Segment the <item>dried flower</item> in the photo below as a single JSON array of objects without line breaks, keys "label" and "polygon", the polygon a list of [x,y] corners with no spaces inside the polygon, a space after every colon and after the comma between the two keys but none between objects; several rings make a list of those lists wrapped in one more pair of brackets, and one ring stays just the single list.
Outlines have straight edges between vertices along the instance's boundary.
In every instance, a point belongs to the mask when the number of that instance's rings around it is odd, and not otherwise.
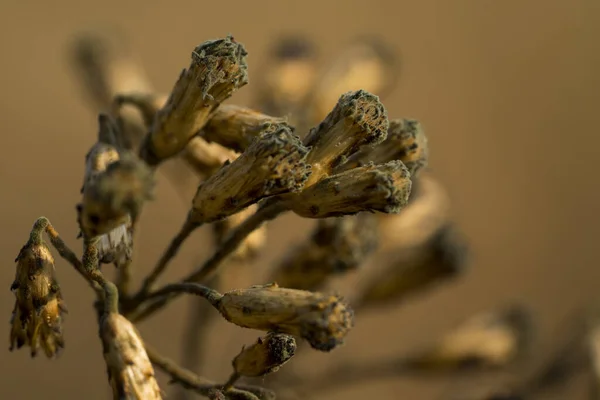
[{"label": "dried flower", "polygon": [[110,312],[103,315],[100,322],[100,337],[102,342],[108,377],[111,385],[114,399],[162,399],[162,394],[154,375],[154,370],[146,352],[143,341],[134,325],[121,315],[115,312]]},{"label": "dried flower", "polygon": [[296,348],[296,343],[293,337],[285,334],[273,333],[271,332],[264,337],[258,338],[257,342],[250,346],[244,347],[240,353],[235,357],[232,363],[234,370],[234,374],[239,376],[256,377],[263,376],[277,371],[281,366],[287,362],[294,356]]},{"label": "dried flower", "polygon": [[427,241],[421,246],[409,252],[402,254],[383,271],[366,284],[366,288],[361,294],[358,302],[361,307],[402,300],[409,296],[422,291],[439,282],[455,277],[462,272],[466,257],[467,249],[464,239],[451,223],[441,228]]},{"label": "dried flower", "polygon": [[400,161],[393,161],[382,165],[376,165],[370,164],[363,167],[352,169],[323,179],[299,193],[286,199],[289,208],[298,215],[308,218],[322,218],[355,214],[362,211],[378,211],[386,213],[397,213],[407,204],[411,189],[410,173]]},{"label": "dried flower", "polygon": [[225,164],[233,161],[239,157],[239,154],[216,143],[210,143],[201,137],[197,136],[190,140],[182,153],[183,159],[199,174],[205,177],[209,177]]},{"label": "dried flower", "polygon": [[292,289],[281,288],[275,284],[256,286],[246,289],[234,290],[213,298],[212,303],[227,320],[239,326],[254,329],[284,333],[301,337],[309,342],[314,349],[327,352],[342,344],[345,337],[353,325],[353,311],[337,296],[327,296],[322,294]]},{"label": "dried flower", "polygon": [[378,97],[362,90],[349,92],[342,95],[334,108],[318,126],[312,129],[304,140],[304,144],[311,148],[306,160],[312,167],[312,173],[307,183],[307,187],[330,175],[336,166],[345,162],[346,158],[358,150],[361,146],[378,144],[386,138],[388,127],[387,112]]},{"label": "dried flower", "polygon": [[193,206],[188,219],[196,223],[206,223],[216,221],[236,213],[266,197],[297,191],[301,190],[309,175],[309,168],[305,162],[306,155],[308,151],[288,127],[281,127],[276,131],[263,134],[239,157],[231,163],[226,165],[200,185],[193,201]]},{"label": "dried flower", "polygon": [[16,298],[11,321],[12,328],[10,333],[11,351],[26,345],[31,346],[31,357],[35,357],[40,346],[48,358],[55,356],[64,346],[64,340],[62,330],[62,320],[66,310],[61,291],[55,276],[54,259],[49,248],[42,239],[45,217],[37,220],[32,230],[29,240],[20,251],[15,261],[17,265],[15,280],[11,286]]},{"label": "dried flower", "polygon": [[156,114],[154,123],[142,146],[140,153],[143,159],[151,165],[156,165],[183,150],[191,138],[204,126],[215,109],[236,90],[248,83],[246,57],[247,53],[244,47],[230,36],[223,39],[208,41],[197,47],[192,53],[192,61],[190,67],[182,72],[165,106]]},{"label": "dried flower", "polygon": [[356,268],[376,249],[378,241],[377,229],[378,225],[377,220],[374,215],[367,213],[361,213],[355,216],[348,216],[341,218],[328,218],[319,220],[316,229],[308,242],[298,247],[285,258],[275,270],[270,280],[283,287],[306,290],[317,290],[332,276],[343,273]]},{"label": "dried flower", "polygon": [[[262,226],[252,231],[244,240],[231,256],[233,258],[239,260],[247,260],[255,258],[266,243],[266,225]],[[216,221],[212,226],[217,245],[219,245],[224,242],[228,234],[258,210],[258,206],[254,204],[237,213],[232,215],[225,219]]]},{"label": "dried flower", "polygon": [[528,342],[529,334],[531,330],[531,316],[524,308],[515,306],[511,306],[501,309],[475,315],[446,335],[435,345],[410,357],[407,364],[414,368],[429,370],[433,369],[503,367],[520,355]]},{"label": "dried flower", "polygon": [[133,155],[124,154],[119,161],[110,164],[104,172],[99,175],[93,183],[85,188],[82,203],[77,206],[79,222],[83,233],[87,238],[93,238],[108,233],[118,227],[128,223],[129,219],[135,221],[144,202],[150,198],[154,183],[151,172],[147,166]]},{"label": "dried flower", "polygon": [[369,162],[377,164],[383,163],[394,160],[401,160],[414,178],[418,171],[427,165],[428,159],[428,148],[427,139],[418,121],[409,119],[398,119],[389,121],[389,127],[387,137],[382,143],[373,147],[364,147],[351,156],[346,163],[340,166],[339,170],[345,170],[361,166]]}]

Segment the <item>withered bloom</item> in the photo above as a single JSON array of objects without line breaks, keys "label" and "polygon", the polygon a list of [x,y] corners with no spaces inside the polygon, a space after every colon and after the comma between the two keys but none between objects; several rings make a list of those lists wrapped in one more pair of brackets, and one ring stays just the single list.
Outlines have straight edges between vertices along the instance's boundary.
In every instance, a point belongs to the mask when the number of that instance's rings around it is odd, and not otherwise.
[{"label": "withered bloom", "polygon": [[31,348],[31,356],[35,357],[40,346],[48,358],[55,356],[64,346],[64,340],[62,330],[62,320],[66,310],[55,274],[54,259],[49,248],[42,239],[43,228],[39,222],[40,218],[34,227],[29,240],[20,251],[15,261],[17,265],[16,276],[11,288],[15,295],[16,301],[11,319],[10,350],[27,345]]},{"label": "withered bloom", "polygon": [[218,296],[213,296],[210,300],[213,304],[227,320],[239,326],[257,330],[270,331],[298,336],[304,339],[315,349],[327,352],[342,344],[345,337],[354,324],[352,309],[337,296],[292,289],[281,288],[275,284],[256,286],[246,289],[234,290]]},{"label": "withered bloom", "polygon": [[250,346],[244,347],[240,353],[234,358],[232,365],[234,369],[234,374],[239,376],[256,377],[263,376],[277,371],[281,366],[289,361],[294,356],[296,348],[296,343],[294,338],[289,335],[271,332],[264,337],[258,338],[257,342]]},{"label": "withered bloom", "polygon": [[453,225],[449,224],[441,228],[428,240],[421,246],[401,255],[399,259],[393,260],[385,270],[367,282],[366,286],[359,298],[360,307],[403,300],[407,297],[423,291],[435,284],[453,278],[461,273],[466,262],[467,244],[459,231]]},{"label": "withered bloom", "polygon": [[100,326],[100,337],[102,342],[104,357],[107,368],[107,372],[114,399],[123,399],[132,400],[142,399],[155,400],[162,399],[162,394],[154,375],[154,370],[146,352],[143,342],[136,328],[123,316],[114,312],[109,312],[101,317]]},{"label": "withered bloom", "polygon": [[346,158],[358,150],[361,146],[378,144],[386,138],[389,122],[388,124],[387,112],[378,97],[362,90],[349,92],[342,95],[334,108],[318,126],[312,129],[304,140],[304,144],[311,148],[306,160],[312,167],[312,173],[307,183],[307,187],[330,175],[336,166],[345,162]]},{"label": "withered bloom", "polygon": [[85,187],[82,203],[77,206],[79,223],[83,233],[88,238],[93,238],[110,232],[114,229],[128,223],[130,219],[135,221],[144,202],[151,198],[151,192],[154,186],[154,182],[150,169],[140,160],[130,154],[123,154],[120,160],[109,165],[104,172],[99,175],[91,185]]},{"label": "withered bloom", "polygon": [[194,198],[192,209],[189,216],[189,221],[199,224],[216,221],[236,213],[266,197],[297,191],[302,189],[310,173],[310,169],[305,160],[308,151],[288,127],[282,127],[276,131],[263,134],[249,146],[243,154],[232,162],[226,165],[200,185]]},{"label": "withered bloom", "polygon": [[319,220],[316,229],[309,241],[293,250],[279,265],[275,270],[270,280],[283,287],[306,290],[316,290],[332,276],[343,273],[356,268],[376,249],[378,241],[378,227],[377,218],[371,213],[360,213],[355,216],[348,216],[341,218],[328,218]]},{"label": "withered bloom", "polygon": [[428,148],[427,139],[418,121],[410,119],[396,119],[389,122],[389,128],[386,140],[379,144],[373,147],[364,147],[348,158],[347,162],[339,167],[339,170],[345,170],[361,166],[369,162],[377,164],[383,163],[394,160],[400,160],[406,166],[413,177],[416,176],[417,172],[428,164]]},{"label": "withered bloom", "polygon": [[247,53],[244,47],[230,36],[223,39],[208,41],[197,47],[192,53],[192,61],[188,69],[183,70],[171,93],[169,98],[163,108],[156,114],[152,128],[142,144],[140,154],[145,161],[152,165],[156,165],[183,150],[189,141],[206,123],[216,108],[236,90],[248,83],[246,57]]},{"label": "withered bloom", "polygon": [[216,143],[210,143],[201,137],[197,136],[190,140],[182,153],[182,158],[199,174],[204,177],[212,175],[214,173],[225,164],[234,160],[239,157],[239,154]]},{"label": "withered bloom", "polygon": [[528,341],[531,330],[531,317],[527,310],[517,306],[511,306],[504,308],[475,315],[453,330],[430,348],[416,353],[408,358],[407,364],[414,368],[429,370],[468,368],[484,368],[503,367],[522,354],[524,348]]},{"label": "withered bloom", "polygon": [[214,114],[203,128],[200,134],[203,138],[210,142],[215,142],[225,147],[233,150],[237,152],[242,152],[258,137],[263,133],[276,130],[282,125],[287,125],[285,118],[279,118],[266,115],[249,108],[233,105],[223,105],[216,110]]},{"label": "withered bloom", "polygon": [[377,211],[385,213],[397,213],[407,204],[411,189],[410,173],[400,161],[393,161],[382,165],[376,165],[370,164],[363,167],[355,168],[323,179],[299,193],[286,199],[288,207],[295,213],[305,218],[322,218],[355,214],[364,211]]}]

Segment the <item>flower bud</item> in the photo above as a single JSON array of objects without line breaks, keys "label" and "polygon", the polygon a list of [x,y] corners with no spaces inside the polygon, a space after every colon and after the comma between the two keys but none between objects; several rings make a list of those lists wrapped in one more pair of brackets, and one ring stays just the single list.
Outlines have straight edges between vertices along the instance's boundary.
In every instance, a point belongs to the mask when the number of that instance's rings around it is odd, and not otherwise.
[{"label": "flower bud", "polygon": [[409,119],[397,119],[389,121],[389,127],[387,137],[383,142],[373,147],[364,147],[350,157],[347,162],[338,168],[340,170],[345,170],[358,167],[371,162],[379,164],[394,160],[401,160],[414,178],[418,171],[427,165],[428,159],[428,148],[427,139],[418,121]]},{"label": "flower bud", "polygon": [[361,146],[378,144],[386,138],[388,126],[387,112],[378,97],[362,90],[349,92],[342,95],[334,108],[318,126],[312,129],[304,140],[304,144],[311,148],[306,160],[312,167],[312,173],[307,183],[307,187],[313,184],[332,173],[333,168],[345,162],[346,158],[358,150]]},{"label": "flower bud", "polygon": [[246,57],[247,53],[244,47],[229,36],[224,39],[209,41],[197,47],[192,53],[192,61],[190,67],[182,72],[172,91],[171,95],[162,109],[156,114],[151,131],[146,137],[142,146],[140,153],[143,159],[151,165],[156,165],[183,150],[189,141],[206,123],[216,108],[236,90],[248,83]]},{"label": "flower bud", "polygon": [[235,357],[232,363],[234,369],[234,373],[240,376],[255,377],[263,376],[276,371],[294,356],[296,348],[296,343],[293,337],[285,334],[269,333],[264,338],[259,338],[255,344],[243,348],[241,352]]},{"label": "flower bud", "polygon": [[54,259],[48,247],[41,239],[43,228],[39,228],[37,222],[30,239],[20,252],[15,261],[17,262],[16,276],[11,288],[15,295],[16,301],[11,319],[10,350],[27,345],[31,348],[31,356],[35,357],[40,346],[48,358],[55,356],[64,346],[64,340],[62,330],[62,320],[66,310],[55,274]]},{"label": "flower bud", "polygon": [[318,290],[331,277],[356,268],[377,248],[378,238],[377,230],[378,226],[377,218],[369,213],[359,213],[358,215],[339,218],[328,218],[319,220],[315,231],[307,243],[297,248],[279,264],[270,280],[283,287],[306,290]]},{"label": "flower bud", "polygon": [[79,222],[84,235],[89,238],[93,238],[105,234],[122,225],[127,224],[130,218],[135,221],[144,202],[150,198],[154,183],[151,171],[144,163],[132,155],[123,155],[120,160],[109,165],[105,171],[99,175],[93,183],[85,188],[82,203],[77,206]]},{"label": "flower bud", "polygon": [[300,216],[308,218],[322,218],[355,214],[362,211],[379,211],[385,213],[397,213],[407,204],[411,189],[410,173],[400,161],[393,161],[380,165],[370,164],[366,166],[349,170],[323,179],[294,196],[289,196],[286,200],[290,209]]},{"label": "flower bud", "polygon": [[109,381],[113,392],[113,399],[144,399],[155,400],[162,399],[161,392],[154,375],[154,370],[146,352],[143,342],[136,328],[123,316],[114,312],[110,312],[101,316],[100,327],[100,337],[102,342]]},{"label": "flower bud", "polygon": [[207,223],[219,220],[236,213],[266,197],[297,191],[302,188],[310,172],[305,160],[308,151],[288,127],[283,127],[277,131],[264,134],[250,145],[246,151],[231,163],[226,165],[200,185],[194,198],[189,220],[195,223]]},{"label": "flower bud", "polygon": [[258,330],[279,332],[302,337],[315,349],[327,352],[342,344],[345,337],[353,325],[353,311],[337,296],[331,296],[299,290],[280,288],[275,283],[227,292],[217,299],[212,301],[214,305],[227,320],[239,326]]}]

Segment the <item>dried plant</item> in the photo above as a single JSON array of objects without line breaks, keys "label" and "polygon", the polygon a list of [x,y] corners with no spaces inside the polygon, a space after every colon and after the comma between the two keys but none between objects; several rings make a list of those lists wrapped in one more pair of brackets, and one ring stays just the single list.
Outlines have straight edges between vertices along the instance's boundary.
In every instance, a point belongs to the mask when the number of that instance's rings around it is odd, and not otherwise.
[{"label": "dried plant", "polygon": [[[412,118],[389,118],[382,98],[396,83],[398,64],[394,52],[372,37],[353,41],[321,72],[317,64],[316,47],[301,38],[287,38],[277,47],[258,84],[258,103],[252,108],[225,103],[234,92],[248,84],[247,50],[231,36],[205,42],[192,50],[190,66],[182,71],[169,94],[155,92],[131,52],[115,49],[115,44],[97,36],[80,38],[73,49],[72,60],[98,115],[98,136],[85,157],[81,200],[76,209],[83,246],[81,257],[70,249],[47,219],[40,216],[16,259],[16,278],[11,287],[16,299],[10,330],[11,349],[28,346],[34,357],[40,348],[52,358],[64,347],[63,328],[66,309],[58,279],[51,247],[85,279],[97,296],[95,307],[108,376],[114,399],[160,399],[165,395],[156,382],[154,367],[166,373],[186,394],[193,393],[212,399],[274,399],[277,393],[302,396],[344,383],[405,374],[445,374],[508,368],[527,349],[531,317],[519,306],[497,309],[474,317],[432,346],[406,354],[368,362],[339,364],[319,378],[301,378],[285,372],[294,355],[314,349],[325,353],[352,342],[351,331],[360,315],[383,306],[391,307],[464,275],[468,244],[451,215],[448,197],[442,186],[428,170],[429,144],[420,123]],[[240,327],[267,332],[233,358],[230,379],[220,384],[196,374],[202,360],[192,355],[183,367],[146,344],[134,326],[185,293],[201,297],[191,315],[183,351],[195,353],[208,344],[207,328],[217,316]],[[152,200],[156,172],[160,169],[178,186],[177,176],[186,171],[200,180],[181,228],[135,294],[131,290],[136,229],[145,203]],[[317,220],[314,232],[279,259],[268,281],[225,291],[218,287],[232,275],[225,261],[247,271],[268,243],[265,223],[289,211],[298,216]],[[216,250],[202,265],[176,282],[157,287],[158,281],[190,234],[204,225],[211,225]],[[544,387],[563,360],[561,352],[548,368],[529,381],[476,396],[482,399],[515,399]],[[346,277],[350,272],[364,274],[361,284],[343,298],[328,288],[333,278]],[[598,327],[594,325],[588,336],[598,382]],[[102,264],[116,265],[115,284],[105,277]],[[274,378],[256,386],[243,381],[275,373]],[[212,306],[218,313],[206,313]]]}]

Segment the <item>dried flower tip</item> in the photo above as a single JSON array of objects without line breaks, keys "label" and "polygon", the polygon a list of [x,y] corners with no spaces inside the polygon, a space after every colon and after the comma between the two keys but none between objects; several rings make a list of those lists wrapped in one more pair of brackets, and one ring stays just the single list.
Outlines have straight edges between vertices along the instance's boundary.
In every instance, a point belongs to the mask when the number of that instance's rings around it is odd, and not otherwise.
[{"label": "dried flower tip", "polygon": [[213,174],[226,163],[231,162],[240,156],[239,154],[216,143],[210,143],[201,137],[195,136],[188,144],[185,148],[182,154],[183,159],[200,175],[206,177]]},{"label": "dried flower tip", "polygon": [[[266,226],[264,224],[251,232],[244,240],[230,257],[240,260],[246,260],[255,258],[266,243]],[[222,244],[226,239],[228,234],[245,221],[249,217],[257,211],[258,205],[254,204],[237,213],[232,215],[225,219],[216,222],[212,225],[217,245]]]},{"label": "dried flower tip", "polygon": [[105,171],[99,175],[93,183],[85,188],[82,203],[77,206],[79,222],[83,233],[87,238],[93,238],[105,234],[122,225],[128,223],[129,219],[135,221],[144,201],[150,199],[154,183],[151,171],[144,163],[132,155],[126,154],[118,161],[109,165]]},{"label": "dried flower tip", "polygon": [[317,121],[323,118],[335,103],[340,93],[344,93],[348,91],[362,89],[380,96],[386,95],[393,87],[397,79],[397,61],[393,49],[389,48],[386,43],[374,37],[359,37],[352,40],[350,45],[344,48],[336,57],[331,65],[323,72],[312,93],[311,100],[311,116]]},{"label": "dried flower tip", "polygon": [[192,61],[190,67],[182,72],[165,106],[157,113],[150,133],[145,139],[140,152],[142,158],[151,165],[156,165],[183,150],[189,141],[207,122],[214,110],[236,90],[248,83],[246,57],[247,53],[244,47],[230,36],[225,38],[206,42],[195,49],[192,53]]},{"label": "dried flower tip", "polygon": [[373,214],[361,213],[355,216],[348,216],[341,218],[330,218],[319,220],[317,227],[309,242],[297,248],[287,256],[275,271],[270,280],[276,282],[283,287],[306,290],[317,290],[332,276],[345,273],[356,268],[377,248],[378,238],[377,230],[378,226],[377,219]]},{"label": "dried flower tip", "polygon": [[366,166],[346,171],[323,179],[296,195],[287,197],[288,207],[300,216],[308,218],[322,218],[354,214],[364,211],[379,211],[385,213],[397,213],[407,204],[411,189],[410,173],[400,161],[394,161],[379,165],[370,164]]},{"label": "dried flower tip", "polygon": [[64,340],[62,330],[62,320],[66,310],[55,274],[54,259],[48,247],[41,238],[44,228],[37,222],[32,231],[30,239],[21,250],[15,261],[17,261],[16,276],[11,288],[15,295],[16,301],[11,319],[10,350],[27,345],[31,348],[31,356],[35,357],[40,346],[48,358],[55,356],[64,346]]},{"label": "dried flower tip", "polygon": [[380,144],[371,148],[366,146],[362,148],[348,159],[347,163],[340,166],[340,170],[345,170],[363,165],[369,162],[377,164],[384,163],[393,160],[401,160],[414,178],[418,171],[427,165],[428,157],[428,150],[427,139],[418,121],[409,119],[397,119],[390,121],[387,139]]},{"label": "dried flower tip", "polygon": [[162,395],[154,375],[154,370],[145,350],[144,344],[138,332],[131,322],[118,313],[111,312],[104,315],[100,322],[100,337],[102,342],[105,362],[107,367],[107,372],[114,399],[162,399]]},{"label": "dried flower tip", "polygon": [[243,348],[241,352],[235,357],[232,363],[235,373],[240,376],[257,377],[265,375],[276,371],[294,356],[296,348],[296,341],[292,336],[284,334],[272,333],[268,333],[265,337],[259,338],[255,344]]},{"label": "dried flower tip", "polygon": [[342,163],[363,145],[376,145],[386,138],[388,127],[387,112],[378,97],[363,90],[349,92],[342,95],[334,108],[318,126],[312,129],[304,140],[305,146],[312,147],[306,161],[312,165],[313,172],[306,186],[311,185],[332,173],[333,168]]},{"label": "dried flower tip", "polygon": [[436,345],[409,358],[408,363],[414,368],[429,370],[433,369],[484,368],[503,367],[520,355],[528,341],[531,330],[531,317],[528,311],[521,307],[512,306],[502,309],[475,315],[466,321],[440,340]]},{"label": "dried flower tip", "polygon": [[99,262],[108,264],[113,263],[118,267],[126,264],[132,260],[133,252],[133,240],[132,223],[131,218],[128,217],[125,223],[115,228],[109,232],[100,236],[96,245],[98,252],[98,256]]},{"label": "dried flower tip", "polygon": [[216,173],[200,185],[193,201],[193,205],[189,218],[192,223],[207,223],[222,219],[236,213],[266,197],[302,190],[310,171],[304,160],[308,151],[288,127],[281,127],[278,131],[266,133],[252,143],[246,151],[230,164],[225,165]]},{"label": "dried flower tip", "polygon": [[281,124],[288,126],[285,118],[278,118],[270,116],[248,108],[234,105],[223,105],[216,110],[214,114],[203,128],[200,134],[205,139],[210,142],[215,142],[223,146],[238,152],[242,152],[258,137],[263,133],[277,130]]},{"label": "dried flower tip", "polygon": [[360,296],[360,306],[377,304],[403,300],[407,297],[428,289],[433,285],[453,278],[460,275],[463,271],[466,263],[468,248],[465,240],[460,233],[453,225],[449,224],[439,229],[428,241],[418,248],[407,252],[391,263],[382,273],[377,275],[372,281],[367,283],[366,288]]},{"label": "dried flower tip", "polygon": [[342,344],[345,337],[353,325],[353,311],[338,297],[298,290],[281,288],[274,284],[260,286],[256,286],[246,289],[234,290],[226,293],[213,303],[225,319],[239,326],[258,330],[279,332],[302,337],[315,349],[327,352]]}]

